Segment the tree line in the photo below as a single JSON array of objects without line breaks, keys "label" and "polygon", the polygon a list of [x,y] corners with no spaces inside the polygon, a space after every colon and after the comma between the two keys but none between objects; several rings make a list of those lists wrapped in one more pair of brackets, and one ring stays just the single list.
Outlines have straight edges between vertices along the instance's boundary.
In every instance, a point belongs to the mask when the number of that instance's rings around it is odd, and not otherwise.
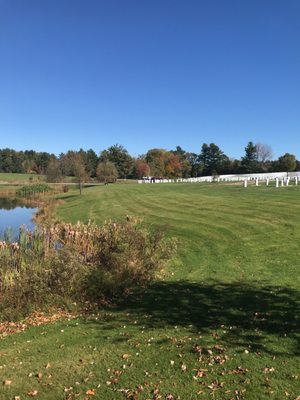
[{"label": "tree line", "polygon": [[239,159],[230,158],[214,143],[204,143],[199,154],[189,152],[178,146],[173,150],[168,150],[157,148],[149,149],[147,153],[133,158],[122,145],[116,144],[102,151],[98,155],[93,149],[74,151],[68,151],[57,156],[51,153],[43,152],[37,152],[32,150],[20,151],[6,148],[0,150],[0,172],[13,173],[33,173],[46,175],[49,182],[61,182],[64,176],[75,176],[79,184],[93,178],[106,183],[115,181],[117,178],[124,179],[134,178],[139,179],[145,176],[153,176],[159,178],[174,178],[181,177],[185,178],[210,175],[256,173],[263,172],[285,172],[300,170],[300,163],[293,154],[285,153],[274,161],[270,146],[259,143],[254,144],[251,140],[246,146],[244,155]]}]

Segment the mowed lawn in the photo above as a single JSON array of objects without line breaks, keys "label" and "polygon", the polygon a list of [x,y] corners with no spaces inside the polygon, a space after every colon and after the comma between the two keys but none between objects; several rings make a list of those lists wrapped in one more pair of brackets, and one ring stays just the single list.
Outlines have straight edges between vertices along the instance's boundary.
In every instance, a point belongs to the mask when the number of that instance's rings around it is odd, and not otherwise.
[{"label": "mowed lawn", "polygon": [[43,180],[46,178],[42,175],[33,174],[25,173],[0,173],[0,183],[19,184],[27,184],[41,180]]},{"label": "mowed lawn", "polygon": [[37,398],[46,399],[208,399],[296,399],[300,394],[300,204],[300,187],[249,187],[245,189],[238,185],[204,184],[119,185],[86,188],[81,197],[75,189],[60,197],[65,201],[55,210],[60,219],[71,222],[92,220],[101,223],[107,219],[122,219],[128,214],[142,216],[144,224],[154,229],[164,229],[169,237],[178,237],[178,251],[163,277],[155,282],[144,292],[136,292],[117,306],[108,308],[93,317],[78,319],[30,329],[23,333],[9,336],[0,341],[0,380],[11,380],[11,384],[0,387],[0,399],[29,398],[28,393],[37,389]]}]

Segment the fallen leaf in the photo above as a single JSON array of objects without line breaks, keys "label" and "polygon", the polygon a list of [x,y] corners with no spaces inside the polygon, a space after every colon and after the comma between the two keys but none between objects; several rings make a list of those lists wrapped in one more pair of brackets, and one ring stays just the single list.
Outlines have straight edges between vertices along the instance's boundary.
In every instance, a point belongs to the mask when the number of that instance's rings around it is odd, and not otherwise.
[{"label": "fallen leaf", "polygon": [[166,397],[166,400],[174,400],[174,396],[172,394],[168,394]]},{"label": "fallen leaf", "polygon": [[31,397],[34,397],[38,395],[38,391],[37,390],[33,390],[27,393],[27,395]]},{"label": "fallen leaf", "polygon": [[185,363],[182,363],[181,365],[181,369],[184,373],[185,371],[186,373],[187,367]]}]

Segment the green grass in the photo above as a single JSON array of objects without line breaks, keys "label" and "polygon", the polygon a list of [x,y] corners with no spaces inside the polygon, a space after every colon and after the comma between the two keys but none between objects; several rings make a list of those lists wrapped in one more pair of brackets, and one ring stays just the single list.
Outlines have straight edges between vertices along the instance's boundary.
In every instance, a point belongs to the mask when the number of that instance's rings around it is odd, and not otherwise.
[{"label": "green grass", "polygon": [[[65,221],[92,220],[100,223],[109,218],[118,219],[128,214],[142,216],[145,224],[166,229],[167,234],[179,238],[179,247],[177,257],[170,265],[166,279],[153,283],[147,291],[133,294],[126,301],[87,320],[83,318],[30,329],[23,333],[7,337],[0,342],[0,380],[11,379],[13,383],[0,389],[0,399],[27,398],[26,393],[34,389],[38,390],[40,399],[84,399],[86,390],[95,388],[95,399],[126,399],[125,390],[138,390],[140,384],[144,389],[130,399],[158,399],[152,391],[158,388],[163,400],[170,392],[175,398],[188,399],[294,399],[300,395],[299,343],[300,335],[300,280],[299,276],[300,256],[300,187],[277,188],[271,187],[243,187],[231,185],[180,184],[160,185],[114,185],[86,188],[81,197],[75,189],[61,196],[66,201],[56,209],[57,215]],[[205,376],[194,378],[198,369],[204,369]],[[113,381],[120,372],[122,372],[117,383]],[[201,353],[195,351],[196,344],[201,349]],[[39,379],[35,376],[40,372],[44,375]],[[130,355],[126,360],[121,357],[125,354]],[[63,389],[73,387],[68,392]]]},{"label": "green grass", "polygon": [[44,180],[44,176],[42,175],[23,173],[24,174],[16,173],[0,173],[0,183],[17,184],[23,184],[32,182],[36,182],[42,180]]}]

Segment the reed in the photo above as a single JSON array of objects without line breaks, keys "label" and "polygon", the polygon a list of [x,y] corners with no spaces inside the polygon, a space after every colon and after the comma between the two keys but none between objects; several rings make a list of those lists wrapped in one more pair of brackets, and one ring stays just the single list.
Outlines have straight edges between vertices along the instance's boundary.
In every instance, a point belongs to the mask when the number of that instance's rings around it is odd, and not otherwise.
[{"label": "reed", "polygon": [[19,197],[31,197],[36,195],[37,194],[44,194],[50,191],[51,189],[49,185],[40,183],[38,184],[25,185],[17,190],[16,191],[16,195]]},{"label": "reed", "polygon": [[128,216],[125,221],[118,222],[108,221],[102,227],[91,222],[84,224],[79,222],[75,224],[63,223],[37,228],[33,233],[22,227],[17,240],[13,240],[10,231],[6,232],[4,240],[0,242],[0,296],[7,299],[10,306],[18,307],[24,303],[33,303],[39,307],[41,303],[47,301],[55,295],[60,297],[67,296],[69,300],[80,297],[84,300],[98,301],[126,294],[136,285],[143,285],[152,280],[157,273],[163,270],[166,263],[174,254],[175,246],[174,241],[165,239],[161,232],[153,232],[142,227],[140,219]]}]

